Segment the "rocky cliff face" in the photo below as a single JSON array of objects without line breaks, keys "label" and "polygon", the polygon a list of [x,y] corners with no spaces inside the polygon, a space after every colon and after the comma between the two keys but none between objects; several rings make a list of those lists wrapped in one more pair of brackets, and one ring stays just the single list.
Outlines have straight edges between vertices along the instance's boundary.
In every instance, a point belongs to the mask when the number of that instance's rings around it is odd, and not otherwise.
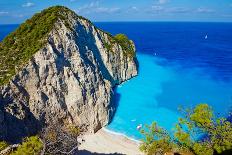
[{"label": "rocky cliff face", "polygon": [[[128,57],[122,46],[116,42],[112,42],[112,36],[96,28],[92,23],[85,19],[78,16],[71,12],[65,12],[66,19],[58,19],[49,33],[46,38],[47,42],[39,51],[34,54],[26,65],[6,84],[0,87],[0,139],[15,140],[26,135],[36,133],[43,123],[48,123],[52,120],[57,119],[62,120],[63,122],[81,125],[84,124],[88,126],[89,131],[94,132],[108,124],[114,114],[115,108],[113,101],[114,92],[112,87],[137,75],[136,57]],[[106,44],[111,46],[110,51]],[[133,43],[130,44],[134,47]]]}]

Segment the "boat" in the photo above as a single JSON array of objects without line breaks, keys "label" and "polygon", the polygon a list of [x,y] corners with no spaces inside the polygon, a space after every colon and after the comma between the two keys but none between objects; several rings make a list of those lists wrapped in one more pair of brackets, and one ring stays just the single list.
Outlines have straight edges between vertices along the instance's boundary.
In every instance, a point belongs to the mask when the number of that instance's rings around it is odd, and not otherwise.
[{"label": "boat", "polygon": [[139,130],[142,128],[142,124],[139,124],[136,129]]}]

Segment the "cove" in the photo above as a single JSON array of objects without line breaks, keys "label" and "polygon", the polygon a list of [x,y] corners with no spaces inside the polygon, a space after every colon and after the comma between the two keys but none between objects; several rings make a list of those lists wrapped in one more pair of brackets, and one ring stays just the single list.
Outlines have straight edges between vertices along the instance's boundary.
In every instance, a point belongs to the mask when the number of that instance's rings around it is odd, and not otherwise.
[{"label": "cove", "polygon": [[213,107],[216,115],[227,115],[230,109],[232,89],[232,83],[228,81],[226,82],[213,78],[208,74],[206,69],[198,68],[187,68],[183,67],[177,63],[168,63],[168,61],[160,57],[144,54],[138,52],[137,56],[139,63],[139,75],[131,80],[124,83],[116,88],[115,93],[115,101],[118,106],[114,117],[111,123],[106,128],[114,132],[123,134],[131,138],[140,140],[142,138],[136,127],[140,124],[150,124],[155,120],[159,126],[163,127],[172,133],[174,126],[181,114],[178,110],[179,106],[186,107],[194,107],[194,105],[201,103],[206,103]]}]

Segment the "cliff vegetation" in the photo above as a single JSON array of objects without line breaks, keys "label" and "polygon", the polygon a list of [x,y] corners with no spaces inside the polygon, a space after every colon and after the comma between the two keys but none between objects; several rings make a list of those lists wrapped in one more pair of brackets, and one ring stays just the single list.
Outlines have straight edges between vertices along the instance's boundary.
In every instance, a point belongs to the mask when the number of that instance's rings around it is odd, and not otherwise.
[{"label": "cliff vegetation", "polygon": [[158,154],[164,154],[168,152],[175,152],[179,154],[189,154],[202,155],[225,154],[232,154],[232,124],[229,119],[223,118],[216,118],[213,113],[212,108],[206,104],[201,104],[192,109],[183,110],[185,118],[180,118],[178,123],[176,124],[175,131],[174,135],[170,135],[166,130],[159,126],[154,122],[152,125],[148,126],[141,130],[141,132],[145,137],[141,146],[140,149],[144,152],[149,155]]},{"label": "cliff vegetation", "polygon": [[60,12],[69,11],[66,7],[55,6],[57,7],[51,7],[45,10],[40,13],[35,14],[31,19],[26,20],[26,22],[20,25],[17,30],[8,35],[0,44],[0,85],[7,83],[12,76],[15,75],[16,71],[21,69],[24,64],[28,62],[28,61],[37,51],[43,47],[46,42],[45,38],[47,34],[51,31],[53,27],[55,22],[59,19],[64,19],[64,15]]},{"label": "cliff vegetation", "polygon": [[8,145],[5,141],[1,141],[0,144],[0,152],[5,149]]},{"label": "cliff vegetation", "polygon": [[110,36],[109,40],[110,38],[110,43],[104,42],[104,45],[107,50],[108,51],[112,51],[113,45],[116,43],[120,45],[123,51],[123,54],[127,57],[131,58],[131,59],[135,57],[135,52],[132,41],[128,39],[128,37],[124,34],[118,34],[114,36],[110,35],[108,36]]}]

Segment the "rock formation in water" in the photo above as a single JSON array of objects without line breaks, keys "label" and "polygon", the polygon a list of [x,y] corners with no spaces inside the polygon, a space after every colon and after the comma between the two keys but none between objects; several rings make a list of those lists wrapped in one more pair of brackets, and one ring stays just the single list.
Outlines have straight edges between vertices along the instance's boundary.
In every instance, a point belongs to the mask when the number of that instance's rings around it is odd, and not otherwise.
[{"label": "rock formation in water", "polygon": [[6,140],[10,141],[19,139],[25,136],[36,133],[43,124],[55,119],[74,124],[81,125],[87,125],[90,132],[94,132],[109,123],[114,113],[116,108],[113,102],[113,87],[137,75],[137,70],[135,50],[133,42],[128,40],[124,35],[119,35],[115,37],[97,28],[88,20],[75,14],[74,12],[64,7],[58,6],[51,7],[35,15],[19,27],[16,31],[12,33],[3,40],[0,45],[0,85],[0,140]]}]

